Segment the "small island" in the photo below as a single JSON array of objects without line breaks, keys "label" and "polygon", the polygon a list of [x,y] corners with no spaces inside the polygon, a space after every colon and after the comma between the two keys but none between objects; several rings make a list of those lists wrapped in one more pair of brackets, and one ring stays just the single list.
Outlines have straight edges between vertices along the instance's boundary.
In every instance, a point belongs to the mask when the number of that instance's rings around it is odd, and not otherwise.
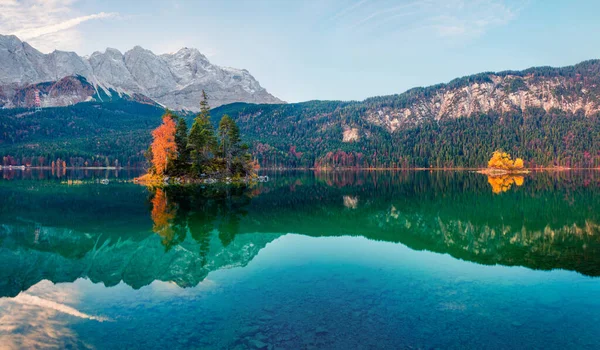
[{"label": "small island", "polygon": [[150,166],[146,174],[135,179],[134,182],[153,187],[174,184],[194,184],[201,183],[208,184],[221,183],[234,184],[254,182],[258,179],[256,172],[258,168],[258,162],[252,160],[248,145],[242,143],[239,128],[233,119],[226,115],[222,115],[216,133],[210,119],[210,108],[207,101],[207,94],[203,91],[200,111],[196,116],[189,132],[185,119],[174,114],[167,109],[162,117],[162,124],[152,131],[152,142],[145,154]]},{"label": "small island", "polygon": [[523,173],[524,174],[530,173],[524,166],[524,162],[520,157],[513,160],[509,154],[501,150],[496,150],[488,162],[488,167],[477,172],[488,176],[488,182],[491,186],[494,194],[499,194],[508,191],[514,184],[518,187],[522,186],[524,181]]},{"label": "small island", "polygon": [[520,174],[526,174],[530,172],[524,166],[524,162],[522,158],[517,158],[513,161],[510,154],[501,150],[497,150],[493,152],[491,159],[488,162],[488,167],[484,169],[478,171],[478,173],[484,174],[490,176],[498,176]]}]

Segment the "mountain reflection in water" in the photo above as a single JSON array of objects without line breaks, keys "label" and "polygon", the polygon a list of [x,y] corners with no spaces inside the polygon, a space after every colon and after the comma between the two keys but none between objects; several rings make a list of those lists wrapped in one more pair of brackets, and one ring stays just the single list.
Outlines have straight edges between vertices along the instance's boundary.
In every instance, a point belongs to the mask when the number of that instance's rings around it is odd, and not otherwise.
[{"label": "mountain reflection in water", "polygon": [[142,187],[116,180],[105,186],[83,178],[66,186],[63,177],[41,181],[31,178],[0,182],[1,207],[0,216],[0,296],[14,296],[45,279],[55,282],[70,282],[82,277],[111,286],[124,282],[136,289],[158,280],[173,282],[182,287],[195,286],[212,271],[247,264],[270,242],[288,233],[318,237],[347,235],[403,244],[414,250],[428,250],[479,264],[517,266],[543,270],[565,269],[591,276],[600,276],[600,178],[596,172],[542,173],[491,180],[481,175],[464,172],[293,172],[271,173],[271,182],[251,187],[171,187],[149,191]]}]

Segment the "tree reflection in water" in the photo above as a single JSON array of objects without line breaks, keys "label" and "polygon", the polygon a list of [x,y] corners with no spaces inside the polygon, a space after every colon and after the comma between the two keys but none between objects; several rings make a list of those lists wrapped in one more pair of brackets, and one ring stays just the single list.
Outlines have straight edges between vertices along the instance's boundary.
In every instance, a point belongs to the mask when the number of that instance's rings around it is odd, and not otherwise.
[{"label": "tree reflection in water", "polygon": [[491,185],[493,193],[498,194],[508,191],[514,184],[518,187],[522,186],[524,182],[524,176],[505,174],[507,175],[495,176],[488,176],[488,183]]},{"label": "tree reflection in water", "polygon": [[227,247],[240,231],[240,219],[247,214],[247,207],[250,203],[253,192],[242,186],[209,188],[202,186],[192,186],[190,187],[172,187],[153,189],[150,202],[152,207],[151,216],[154,224],[152,230],[162,238],[161,242],[167,250],[184,241],[188,234],[199,244],[203,266],[206,262],[206,257],[208,253],[211,234],[216,230],[223,246]]},{"label": "tree reflection in water", "polygon": [[600,277],[600,176],[596,173],[536,173],[528,175],[525,183],[522,177],[491,179],[468,172],[355,172],[324,172],[272,173],[270,182],[250,188],[228,187],[170,187],[149,192],[143,187],[111,179],[109,186],[75,178],[70,186],[61,179],[39,181],[34,178],[0,182],[0,211],[0,259],[5,265],[0,271],[0,296],[13,296],[44,279],[55,282],[70,281],[83,277],[112,286],[123,282],[135,288],[150,284],[153,280],[172,281],[181,286],[197,285],[209,273],[225,266],[244,266],[268,243],[288,233],[317,237],[360,236],[373,240],[402,244],[414,250],[426,250],[485,265],[514,265],[545,270],[560,268]]}]

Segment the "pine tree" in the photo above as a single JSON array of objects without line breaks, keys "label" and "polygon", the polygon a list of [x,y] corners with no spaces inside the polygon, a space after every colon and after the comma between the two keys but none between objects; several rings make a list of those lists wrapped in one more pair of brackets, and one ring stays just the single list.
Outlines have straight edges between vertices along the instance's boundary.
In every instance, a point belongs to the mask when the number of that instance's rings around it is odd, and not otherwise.
[{"label": "pine tree", "polygon": [[210,121],[210,109],[208,105],[207,96],[203,90],[203,99],[200,104],[201,108],[200,112],[194,120],[188,139],[188,145],[192,162],[192,171],[197,174],[198,173],[206,170],[209,166],[209,160],[213,157],[217,143],[213,127]]},{"label": "pine tree", "polygon": [[175,165],[177,172],[182,173],[186,169],[188,164],[190,160],[190,151],[188,147],[188,130],[186,122],[184,118],[178,117],[176,132],[175,137],[175,142],[177,146],[178,153],[178,157]]},{"label": "pine tree", "polygon": [[202,90],[202,99],[200,103],[200,115],[201,115],[207,118],[210,118],[210,107],[208,103],[208,97],[205,91],[206,90]]},{"label": "pine tree", "polygon": [[239,127],[237,125],[227,114],[224,113],[219,124],[218,133],[220,141],[220,151],[222,156],[226,162],[226,171],[230,174],[236,174],[232,166],[234,158],[238,156],[241,150],[241,143]]}]

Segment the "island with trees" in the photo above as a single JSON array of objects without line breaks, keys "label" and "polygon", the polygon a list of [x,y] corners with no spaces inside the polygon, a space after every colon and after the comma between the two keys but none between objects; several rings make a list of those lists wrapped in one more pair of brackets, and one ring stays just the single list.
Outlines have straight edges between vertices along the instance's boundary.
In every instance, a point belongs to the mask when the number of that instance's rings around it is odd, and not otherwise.
[{"label": "island with trees", "polygon": [[493,152],[492,156],[488,162],[488,167],[477,172],[491,176],[497,176],[513,174],[525,174],[530,172],[524,167],[524,161],[520,158],[512,159],[510,154],[501,150],[497,150]]},{"label": "island with trees", "polygon": [[517,158],[513,160],[510,154],[501,150],[495,150],[488,162],[487,168],[479,170],[478,173],[487,175],[489,184],[491,185],[493,193],[498,194],[506,192],[514,185],[518,187],[522,186],[524,182],[524,175],[530,172],[525,168],[523,159]]},{"label": "island with trees", "polygon": [[248,145],[242,143],[239,129],[234,120],[227,115],[222,115],[216,131],[211,123],[209,107],[206,94],[203,90],[203,98],[200,103],[201,109],[195,117],[189,133],[185,119],[168,110],[162,115],[162,124],[152,131],[152,142],[146,153],[149,164],[148,172],[134,181],[138,183],[151,186],[159,186],[171,184],[206,183],[247,183],[257,179],[256,171],[258,167],[257,162],[252,160]]}]

